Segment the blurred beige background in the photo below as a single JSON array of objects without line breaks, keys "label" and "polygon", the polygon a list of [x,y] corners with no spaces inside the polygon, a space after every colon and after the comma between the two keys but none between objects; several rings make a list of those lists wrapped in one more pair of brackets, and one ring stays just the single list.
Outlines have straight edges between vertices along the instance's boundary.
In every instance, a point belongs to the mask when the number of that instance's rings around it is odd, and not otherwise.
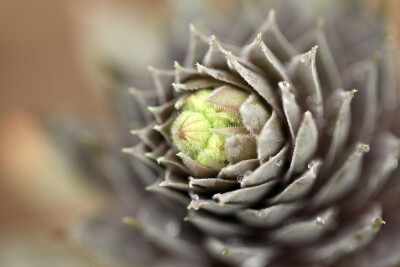
[{"label": "blurred beige background", "polygon": [[[120,40],[123,45],[130,46],[135,40],[128,36],[124,37],[125,32],[113,33],[119,26],[128,27],[148,28],[153,25],[149,22],[151,15],[164,7],[160,1],[128,1],[95,1],[89,0],[75,1],[31,0],[24,1],[2,0],[0,4],[0,266],[113,266],[108,261],[96,259],[80,248],[63,240],[58,234],[59,230],[85,216],[89,216],[105,202],[103,192],[94,190],[79,180],[79,174],[64,161],[61,154],[45,136],[38,119],[66,115],[83,119],[106,129],[111,120],[103,92],[99,88],[98,83],[94,77],[95,69],[92,61],[99,54],[92,54],[89,47],[94,46],[112,53],[120,47],[108,47],[113,43],[107,39],[109,34],[116,34],[115,38],[129,38]],[[116,17],[120,10],[124,10],[125,19]],[[129,61],[136,56],[142,60],[150,59],[133,53]],[[101,28],[111,24],[110,28],[104,34]],[[130,16],[136,25],[131,25]],[[97,41],[103,44],[93,46]],[[148,40],[142,39],[142,44]],[[128,51],[134,51],[132,46]]]},{"label": "blurred beige background", "polygon": [[[47,139],[36,119],[51,117],[55,114],[67,114],[81,118],[106,128],[112,119],[105,98],[96,81],[94,61],[100,57],[113,58],[128,69],[144,75],[145,66],[160,59],[162,47],[153,42],[157,37],[152,29],[162,24],[162,19],[168,16],[168,2],[161,0],[78,0],[74,1],[34,0],[0,0],[0,7],[0,266],[109,266],[107,262],[99,262],[75,247],[69,245],[52,235],[58,229],[94,211],[104,200],[103,196],[75,179],[78,174],[74,173]],[[370,0],[371,7],[376,8],[384,2],[395,26],[400,25],[400,0]],[[147,53],[141,53],[138,47],[145,47]],[[64,263],[60,263],[60,259],[69,259]],[[230,1],[220,1],[226,5]]]}]

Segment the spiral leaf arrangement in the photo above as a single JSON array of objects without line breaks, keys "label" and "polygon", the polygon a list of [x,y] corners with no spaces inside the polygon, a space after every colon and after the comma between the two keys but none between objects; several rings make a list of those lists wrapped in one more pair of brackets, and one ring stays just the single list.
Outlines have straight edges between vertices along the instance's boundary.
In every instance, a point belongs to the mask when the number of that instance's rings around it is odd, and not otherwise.
[{"label": "spiral leaf arrangement", "polygon": [[[214,260],[235,265],[240,264],[252,266],[287,266],[291,264],[335,264],[370,245],[385,222],[382,218],[382,207],[378,197],[395,170],[400,152],[400,140],[392,133],[399,96],[395,65],[395,54],[390,36],[380,34],[385,31],[376,22],[372,28],[367,19],[349,18],[346,12],[332,4],[332,16],[317,19],[316,27],[295,16],[291,34],[277,24],[274,11],[270,11],[267,19],[244,45],[228,41],[222,42],[215,35],[207,36],[191,25],[189,49],[184,63],[175,62],[175,70],[161,70],[150,67],[155,83],[155,90],[131,90],[136,98],[146,105],[153,118],[147,117],[147,127],[131,131],[140,138],[141,142],[125,151],[146,163],[160,177],[154,181],[147,177],[141,177],[149,184],[147,189],[174,200],[189,210],[185,220],[196,227],[196,241],[190,241],[190,234],[165,230],[166,223],[155,223],[151,216],[140,216],[124,219],[160,245],[185,257],[209,263]],[[138,171],[138,176],[146,176],[146,171]]]}]

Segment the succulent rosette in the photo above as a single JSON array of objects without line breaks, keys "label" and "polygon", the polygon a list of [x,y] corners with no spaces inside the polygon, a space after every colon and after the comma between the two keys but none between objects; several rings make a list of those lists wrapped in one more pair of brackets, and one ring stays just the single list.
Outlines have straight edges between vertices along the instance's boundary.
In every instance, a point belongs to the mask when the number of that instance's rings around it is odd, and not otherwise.
[{"label": "succulent rosette", "polygon": [[124,219],[164,250],[192,262],[208,265],[218,262],[230,265],[257,266],[388,266],[399,261],[395,249],[381,236],[388,236],[384,224],[398,225],[399,220],[391,212],[395,209],[390,204],[397,191],[388,191],[386,184],[394,183],[400,149],[400,140],[395,134],[399,96],[394,42],[382,19],[361,13],[359,5],[341,2],[330,3],[323,1],[312,8],[301,8],[304,1],[287,1],[277,9],[264,13],[267,20],[256,30],[238,18],[240,33],[231,37],[205,34],[194,26],[190,25],[190,42],[186,58],[171,70],[149,68],[154,80],[154,89],[130,89],[136,100],[135,110],[146,126],[132,131],[142,141],[123,151],[133,156],[132,164],[135,176],[147,185],[146,190],[162,196],[146,198],[136,215]]}]

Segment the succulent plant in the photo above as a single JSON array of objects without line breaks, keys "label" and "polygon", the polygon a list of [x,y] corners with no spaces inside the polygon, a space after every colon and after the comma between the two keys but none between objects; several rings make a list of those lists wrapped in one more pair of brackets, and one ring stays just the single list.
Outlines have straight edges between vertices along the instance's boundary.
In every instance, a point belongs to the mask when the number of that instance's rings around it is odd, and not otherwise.
[{"label": "succulent plant", "polygon": [[[162,196],[144,198],[136,215],[124,218],[124,222],[136,228],[165,252],[199,265],[221,264],[251,266],[391,266],[400,263],[398,249],[387,241],[398,233],[394,230],[400,221],[395,211],[399,202],[392,201],[398,192],[397,161],[400,154],[400,140],[397,136],[399,95],[394,42],[382,18],[363,13],[358,1],[350,3],[343,1],[284,1],[277,10],[268,11],[266,21],[257,29],[238,18],[240,34],[233,37],[207,35],[194,26],[190,25],[190,42],[185,60],[181,63],[175,62],[174,70],[162,70],[150,67],[156,87],[151,90],[131,89],[137,104],[137,118],[146,123],[145,127],[131,131],[142,140],[124,151],[132,156],[133,174],[144,183],[152,194]],[[263,3],[256,2],[254,12],[264,12]],[[147,167],[138,163],[137,159],[143,161]]]}]

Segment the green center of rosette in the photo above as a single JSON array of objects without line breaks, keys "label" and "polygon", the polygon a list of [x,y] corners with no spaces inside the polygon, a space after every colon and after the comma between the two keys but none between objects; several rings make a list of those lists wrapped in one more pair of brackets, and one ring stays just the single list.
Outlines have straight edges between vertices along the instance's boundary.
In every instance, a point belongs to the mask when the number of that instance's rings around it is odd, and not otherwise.
[{"label": "green center of rosette", "polygon": [[248,134],[243,125],[242,119],[239,113],[239,107],[249,96],[249,94],[241,90],[227,86],[213,90],[211,89],[204,89],[196,91],[187,95],[182,105],[177,107],[179,114],[175,119],[171,128],[171,133],[173,144],[177,150],[185,154],[200,164],[211,169],[219,170],[229,163],[225,142],[226,138],[233,134]]}]

